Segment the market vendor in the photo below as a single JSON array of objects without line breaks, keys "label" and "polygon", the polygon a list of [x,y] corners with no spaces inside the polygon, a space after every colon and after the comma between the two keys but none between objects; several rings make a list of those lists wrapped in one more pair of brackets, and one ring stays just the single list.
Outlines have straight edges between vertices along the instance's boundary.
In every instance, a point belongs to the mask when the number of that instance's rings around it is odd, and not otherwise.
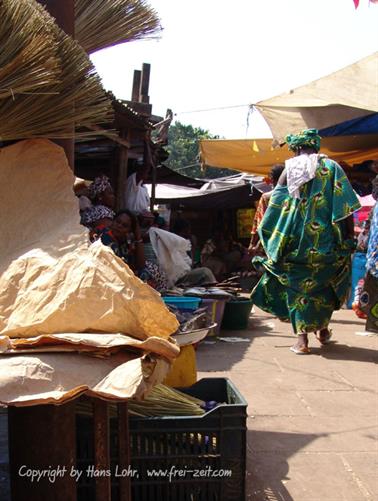
[{"label": "market vendor", "polygon": [[97,235],[101,240],[104,245],[110,246],[114,253],[124,261],[134,272],[140,279],[146,282],[152,287],[159,291],[163,290],[167,288],[166,278],[157,265],[149,260],[145,258],[143,238],[137,217],[127,208],[118,212],[115,216],[110,226],[99,231]]},{"label": "market vendor", "polygon": [[92,203],[92,205],[88,207],[83,211],[81,213],[81,224],[87,227],[94,232],[99,231],[111,225],[115,214],[114,210],[115,202],[115,196],[108,177],[104,176],[99,176],[92,182],[88,189],[88,195]]},{"label": "market vendor", "polygon": [[130,175],[127,179],[123,204],[126,209],[137,215],[150,209],[150,198],[146,186],[143,184],[147,181],[150,169],[148,165],[144,163],[140,163],[136,172]]},{"label": "market vendor", "polygon": [[150,237],[149,231],[151,227],[158,227],[156,224],[156,219],[153,213],[149,211],[143,211],[143,213],[138,216],[140,226],[141,234],[143,240],[144,246],[144,250],[146,258],[147,259],[156,264],[157,264],[157,257],[153,248]]}]

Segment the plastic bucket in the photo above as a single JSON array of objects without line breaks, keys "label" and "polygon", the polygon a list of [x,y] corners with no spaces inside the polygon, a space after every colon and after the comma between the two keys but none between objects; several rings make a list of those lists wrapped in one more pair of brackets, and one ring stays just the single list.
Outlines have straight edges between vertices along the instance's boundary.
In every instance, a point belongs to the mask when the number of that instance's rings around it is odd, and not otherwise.
[{"label": "plastic bucket", "polygon": [[202,299],[202,302],[201,306],[207,307],[210,314],[211,322],[216,322],[218,325],[209,331],[208,336],[218,336],[220,331],[221,325],[223,318],[226,301],[225,300],[211,299]]},{"label": "plastic bucket", "polygon": [[352,308],[352,304],[354,299],[355,289],[357,285],[359,280],[365,276],[366,272],[366,253],[356,252],[353,257],[352,260],[351,286],[351,290],[349,299],[346,306],[350,309]]},{"label": "plastic bucket", "polygon": [[253,301],[249,299],[242,299],[235,301],[229,301],[225,306],[222,324],[221,327],[222,329],[235,330],[239,330],[246,329],[248,325],[249,316],[253,305]]},{"label": "plastic bucket", "polygon": [[176,307],[183,310],[196,310],[199,306],[201,302],[201,298],[186,296],[163,296],[162,298],[165,303]]}]

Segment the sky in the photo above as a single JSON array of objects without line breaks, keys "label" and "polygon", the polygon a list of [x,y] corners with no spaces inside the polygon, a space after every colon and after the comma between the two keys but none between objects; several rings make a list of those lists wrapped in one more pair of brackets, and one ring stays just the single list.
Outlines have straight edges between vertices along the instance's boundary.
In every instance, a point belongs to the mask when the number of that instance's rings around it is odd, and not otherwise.
[{"label": "sky", "polygon": [[160,39],[131,42],[97,52],[91,57],[106,89],[111,90],[118,98],[130,100],[134,69],[141,69],[143,63],[151,64],[150,86],[149,92],[154,114],[164,116],[168,107],[172,109],[177,121],[205,129],[212,133],[228,139],[270,137],[270,130],[258,112],[252,112],[247,122],[249,105],[287,91],[340,69],[378,50],[378,5],[365,0],[361,0],[357,10],[352,0],[150,0],[149,4],[158,12],[163,28]]}]

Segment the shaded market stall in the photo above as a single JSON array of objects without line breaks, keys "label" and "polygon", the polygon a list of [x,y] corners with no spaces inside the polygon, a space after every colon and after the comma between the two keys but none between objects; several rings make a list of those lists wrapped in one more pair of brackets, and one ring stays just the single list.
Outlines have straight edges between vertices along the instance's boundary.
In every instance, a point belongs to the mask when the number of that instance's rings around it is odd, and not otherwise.
[{"label": "shaded market stall", "polygon": [[[171,212],[170,219],[172,228],[176,219],[184,218],[190,222],[192,232],[198,239],[198,243],[200,247],[210,238],[213,230],[221,225],[226,229],[231,232],[235,240],[242,240],[246,246],[250,235],[250,229],[254,211],[254,201],[258,200],[262,191],[269,190],[269,185],[265,183],[262,177],[246,174],[237,174],[233,176],[209,180],[193,180],[200,184],[196,187],[190,186],[194,183],[189,179],[180,179],[185,185],[179,185],[175,183],[169,184],[163,179],[156,187],[156,194],[155,203],[161,206],[168,207]],[[151,193],[151,185],[147,184],[147,188]],[[171,180],[176,180],[174,175]]]}]

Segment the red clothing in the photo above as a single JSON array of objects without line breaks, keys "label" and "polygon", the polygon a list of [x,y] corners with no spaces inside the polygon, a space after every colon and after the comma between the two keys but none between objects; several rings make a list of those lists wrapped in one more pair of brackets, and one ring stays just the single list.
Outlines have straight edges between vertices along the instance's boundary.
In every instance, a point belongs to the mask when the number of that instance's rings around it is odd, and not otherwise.
[{"label": "red clothing", "polygon": [[269,204],[269,202],[272,191],[269,192],[265,193],[261,196],[261,197],[258,204],[253,222],[252,226],[251,233],[252,236],[256,234],[257,232],[258,227],[260,224],[262,220],[266,210]]}]

